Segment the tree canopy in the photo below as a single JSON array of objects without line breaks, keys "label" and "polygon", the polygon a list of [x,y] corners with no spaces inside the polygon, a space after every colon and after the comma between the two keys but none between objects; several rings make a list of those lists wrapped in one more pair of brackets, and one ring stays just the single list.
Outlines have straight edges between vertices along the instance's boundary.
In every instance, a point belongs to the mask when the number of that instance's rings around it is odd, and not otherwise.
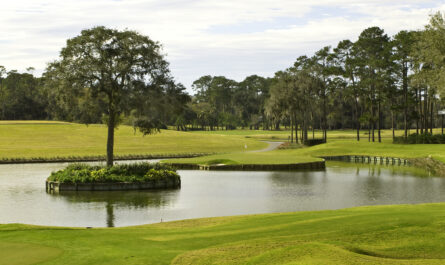
[{"label": "tree canopy", "polygon": [[83,30],[80,35],[68,40],[66,45],[60,53],[60,59],[50,64],[44,76],[48,87],[54,96],[56,105],[67,113],[73,112],[79,122],[90,123],[102,118],[108,127],[107,156],[107,165],[113,165],[114,130],[119,125],[122,115],[132,116],[133,126],[145,134],[151,134],[164,127],[165,115],[169,112],[177,111],[170,106],[178,107],[187,101],[187,97],[184,93],[184,87],[175,83],[169,72],[168,65],[161,52],[161,47],[159,43],[153,41],[148,37],[129,30],[120,31],[103,27],[97,27],[87,30]]}]

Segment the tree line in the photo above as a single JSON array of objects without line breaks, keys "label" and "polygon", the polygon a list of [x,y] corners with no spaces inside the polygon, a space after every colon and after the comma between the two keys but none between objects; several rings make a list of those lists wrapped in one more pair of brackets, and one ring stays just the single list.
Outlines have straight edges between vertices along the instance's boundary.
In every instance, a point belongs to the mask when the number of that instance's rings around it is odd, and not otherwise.
[{"label": "tree line", "polygon": [[[323,47],[311,56],[301,56],[288,68],[277,72],[270,78],[252,75],[240,82],[221,76],[202,76],[191,84],[194,95],[186,94],[184,86],[173,81],[168,70],[168,64],[158,52],[160,45],[148,39],[139,39],[143,46],[135,46],[135,34],[110,32],[103,28],[95,28],[93,32],[84,32],[86,36],[71,39],[61,53],[61,59],[50,64],[42,77],[34,77],[31,71],[20,73],[0,67],[0,120],[34,119],[61,120],[89,123],[138,124],[142,128],[165,128],[172,125],[179,130],[226,130],[240,128],[276,130],[282,127],[291,128],[291,141],[307,141],[315,130],[321,130],[326,141],[329,129],[355,129],[357,141],[365,129],[369,141],[382,141],[381,129],[403,129],[406,138],[412,129],[418,134],[430,133],[440,122],[437,115],[443,104],[441,95],[444,91],[445,65],[445,24],[443,14],[437,13],[431,16],[429,24],[419,31],[402,31],[390,37],[380,27],[371,27],[362,31],[356,41],[342,40],[334,47]],[[107,60],[96,57],[93,47],[84,45],[92,33],[101,36],[111,35],[122,39],[123,47],[111,46],[106,49],[98,49]],[[148,57],[150,63],[127,67],[127,61],[136,62],[138,57]],[[124,52],[131,49],[138,51],[139,55]],[[73,59],[86,54],[85,61]],[[131,87],[137,94],[125,93]],[[117,71],[109,73],[109,67]]]},{"label": "tree line", "polygon": [[188,105],[189,114],[184,114],[177,120],[178,128],[184,128],[186,123],[193,129],[199,128],[212,130],[220,128],[229,129],[240,127],[275,129],[285,126],[292,130],[291,141],[297,140],[307,141],[310,130],[321,129],[326,141],[328,129],[341,129],[352,128],[356,130],[356,138],[360,141],[360,131],[367,131],[369,141],[382,141],[381,129],[393,128],[393,137],[395,128],[404,129],[405,138],[413,128],[417,134],[432,133],[432,129],[438,125],[437,111],[441,109],[443,104],[441,95],[444,91],[445,66],[445,29],[444,16],[439,12],[430,17],[430,22],[422,31],[401,31],[390,37],[380,27],[371,27],[363,30],[356,41],[346,40],[340,41],[336,47],[323,47],[311,56],[299,56],[291,67],[277,72],[273,78],[265,78],[253,75],[240,82],[228,79],[222,76],[204,76],[195,81],[192,86],[196,94]]}]

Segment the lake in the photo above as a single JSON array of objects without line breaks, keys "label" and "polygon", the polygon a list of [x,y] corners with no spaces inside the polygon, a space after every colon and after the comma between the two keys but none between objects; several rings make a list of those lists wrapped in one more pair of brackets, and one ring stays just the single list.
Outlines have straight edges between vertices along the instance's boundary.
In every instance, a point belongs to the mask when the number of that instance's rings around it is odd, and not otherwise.
[{"label": "lake", "polygon": [[180,170],[182,188],[175,190],[153,191],[74,192],[67,192],[59,194],[48,194],[45,190],[45,180],[51,172],[65,167],[67,163],[30,164],[0,165],[0,223],[20,223],[55,226],[91,227],[128,226],[193,218],[266,213],[335,209],[367,205],[426,203],[445,201],[445,178],[428,177],[427,172],[407,167],[383,167],[370,165],[329,162],[325,171],[309,172],[268,172],[212,171]]}]

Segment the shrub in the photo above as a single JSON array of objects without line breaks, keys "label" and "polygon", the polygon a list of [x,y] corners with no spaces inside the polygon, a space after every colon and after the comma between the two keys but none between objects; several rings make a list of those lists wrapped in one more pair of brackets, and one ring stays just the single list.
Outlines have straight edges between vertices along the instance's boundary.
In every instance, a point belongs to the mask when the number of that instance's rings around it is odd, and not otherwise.
[{"label": "shrub", "polygon": [[324,139],[307,139],[304,143],[304,145],[309,146],[319,145],[322,144],[326,143]]},{"label": "shrub", "polygon": [[70,165],[64,169],[51,173],[47,180],[50,181],[57,181],[63,183],[94,183],[117,182],[145,182],[153,180],[160,180],[164,179],[173,181],[179,179],[179,176],[174,169],[169,166],[158,163],[140,163],[116,165],[111,167],[101,166],[96,166],[80,163],[76,163]]},{"label": "shrub", "polygon": [[434,135],[429,133],[426,133],[422,134],[410,134],[405,140],[405,136],[395,137],[393,142],[395,143],[404,144],[444,144],[445,142],[445,135]]}]

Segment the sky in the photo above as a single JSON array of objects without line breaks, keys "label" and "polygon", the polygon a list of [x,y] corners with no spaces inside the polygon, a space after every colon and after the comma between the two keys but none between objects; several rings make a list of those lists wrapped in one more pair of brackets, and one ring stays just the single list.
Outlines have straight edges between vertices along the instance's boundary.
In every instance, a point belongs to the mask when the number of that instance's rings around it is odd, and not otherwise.
[{"label": "sky", "polygon": [[285,69],[293,64],[296,58],[302,55],[310,56],[316,51],[327,45],[335,47],[339,41],[345,39],[356,40],[361,31],[369,27],[378,26],[384,29],[387,34],[393,35],[402,30],[414,30],[421,29],[428,23],[429,15],[438,11],[445,12],[445,0],[426,1],[418,0],[305,0],[113,0],[0,0],[0,65],[23,72],[29,67],[35,67],[35,75],[41,75],[48,62],[55,60],[68,39],[79,35],[81,30],[101,25],[122,30],[127,29],[135,30],[161,43],[173,76],[187,87],[189,92],[193,81],[204,75],[221,75],[239,81],[252,74],[270,77],[277,71]]}]

